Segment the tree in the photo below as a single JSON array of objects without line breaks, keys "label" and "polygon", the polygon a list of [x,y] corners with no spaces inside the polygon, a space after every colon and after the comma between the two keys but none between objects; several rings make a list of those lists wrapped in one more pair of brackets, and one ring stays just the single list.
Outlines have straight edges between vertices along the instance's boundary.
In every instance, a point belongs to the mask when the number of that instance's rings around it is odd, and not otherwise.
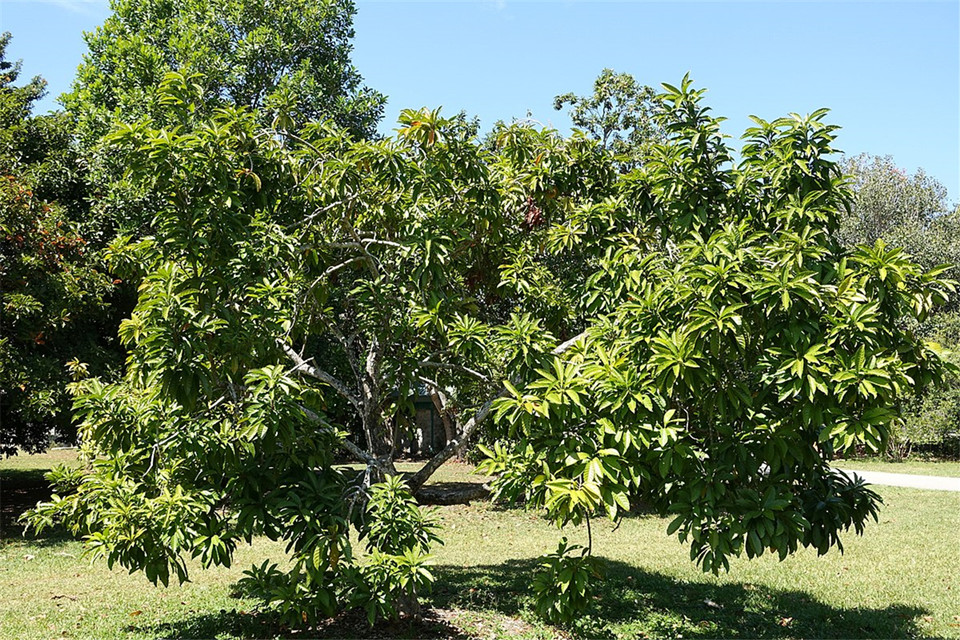
[{"label": "tree", "polygon": [[842,166],[843,173],[850,177],[853,200],[850,212],[842,217],[839,237],[845,245],[871,244],[880,238],[890,245],[902,247],[927,268],[946,263],[960,264],[960,218],[955,207],[951,208],[947,200],[947,192],[944,186],[921,169],[912,175],[896,166],[891,156],[880,157],[862,154],[844,159]]},{"label": "tree", "polygon": [[69,120],[61,113],[32,117],[31,107],[44,94],[45,82],[38,77],[21,86],[15,86],[21,64],[7,62],[4,55],[11,34],[0,35],[0,455],[13,455],[18,448],[32,452],[45,449],[53,436],[70,442],[74,435],[67,385],[85,373],[103,375],[120,362],[111,346],[106,300],[115,287],[89,252],[78,218],[83,208],[83,184],[76,155],[71,148]]},{"label": "tree", "polygon": [[354,4],[347,0],[285,0],[263,3],[251,3],[238,0],[111,0],[112,13],[101,27],[85,36],[89,50],[79,68],[72,91],[62,96],[64,106],[77,117],[81,139],[93,145],[118,122],[135,122],[147,116],[166,126],[180,124],[162,120],[167,111],[161,101],[160,85],[168,71],[200,78],[204,100],[193,104],[209,115],[216,108],[228,105],[247,106],[258,111],[262,117],[300,123],[330,119],[356,137],[373,137],[385,100],[382,95],[366,87],[350,61]]},{"label": "tree", "polygon": [[[891,157],[879,157],[863,154],[843,160],[843,172],[850,177],[853,194],[852,208],[841,217],[839,238],[848,247],[881,239],[889,245],[901,248],[926,269],[949,263],[953,273],[960,262],[960,207],[949,205],[945,186],[919,170],[912,176],[896,165]],[[908,455],[915,445],[937,448],[947,453],[960,430],[960,381],[952,375],[940,385],[929,389],[908,401],[903,417],[894,429],[888,453],[896,457]],[[911,322],[909,317],[902,320],[925,337],[951,350],[954,363],[960,344],[960,317],[955,299],[923,323]]]},{"label": "tree", "polygon": [[62,104],[74,118],[76,137],[90,172],[88,180],[95,203],[89,215],[96,228],[89,234],[105,245],[121,234],[137,239],[152,232],[150,225],[159,203],[157,195],[139,190],[125,178],[127,166],[100,142],[117,124],[149,119],[158,127],[186,126],[191,120],[168,120],[171,112],[163,102],[162,81],[168,72],[179,72],[201,83],[190,102],[203,118],[226,106],[245,106],[255,110],[264,125],[274,123],[287,127],[328,119],[358,138],[373,137],[385,103],[385,96],[365,86],[350,60],[354,4],[349,0],[283,0],[261,3],[231,0],[111,0],[112,13],[98,29],[85,35],[88,48],[71,90],[61,97]]},{"label": "tree", "polygon": [[[542,508],[560,524],[586,522],[600,513],[615,519],[639,499],[673,518],[667,530],[690,543],[692,559],[711,572],[727,567],[730,555],[756,557],[770,550],[782,559],[803,545],[822,553],[841,544],[840,532],[853,527],[858,533],[875,513],[880,498],[861,483],[830,469],[832,455],[859,445],[882,451],[903,397],[940,379],[949,368],[935,349],[903,325],[903,318],[924,319],[945,300],[954,283],[939,279],[942,269],[927,272],[882,242],[845,251],[833,238],[850,198],[837,167],[830,159],[834,127],[821,123],[826,111],[757,123],[747,133],[740,164],[733,169],[718,126],[686,78],[680,88],[664,85],[665,126],[671,137],[645,160],[643,172],[626,183],[637,221],[646,233],[623,237],[619,247],[610,251],[583,293],[599,314],[583,339],[496,404],[502,440],[487,453],[486,471],[499,474],[498,495]],[[545,565],[560,579],[537,583],[540,602],[553,619],[568,619],[585,600],[592,564],[585,561],[592,549],[571,549],[564,543]]]},{"label": "tree", "polygon": [[[173,74],[164,85],[165,104],[189,125],[175,131],[155,129],[149,121],[123,128],[111,138],[147,192],[167,194],[156,216],[156,234],[130,251],[146,267],[137,308],[120,330],[132,353],[123,382],[86,381],[76,404],[92,473],[79,482],[79,490],[36,511],[35,524],[61,517],[111,562],[142,570],[155,582],[186,575],[181,553],[194,553],[208,563],[227,564],[238,541],[260,533],[287,540],[300,561],[285,575],[265,568],[253,574],[264,589],[283,581],[291,597],[282,600],[296,618],[382,597],[379,579],[350,555],[349,524],[370,527],[377,520],[362,496],[376,480],[393,478],[394,440],[420,384],[433,389],[460,434],[436,460],[449,458],[489,413],[490,401],[500,392],[499,371],[542,357],[558,346],[550,332],[573,331],[575,302],[535,260],[550,220],[576,199],[609,188],[614,173],[591,141],[516,127],[500,131],[502,151],[493,156],[467,136],[462,118],[449,122],[430,112],[405,112],[402,133],[393,141],[353,141],[345,131],[314,123],[296,132],[263,128],[255,111],[226,107],[205,121],[189,101],[203,90],[189,78]],[[389,549],[390,566],[419,571],[422,560],[413,547]],[[333,464],[336,448],[343,447],[367,465],[360,478]],[[354,420],[365,439],[358,444],[345,437]],[[412,490],[430,474],[429,470],[405,483]],[[74,518],[96,510],[110,520]],[[291,516],[315,513],[292,527]]]},{"label": "tree", "polygon": [[650,86],[641,86],[630,74],[617,73],[610,69],[604,69],[594,82],[594,93],[590,96],[578,96],[571,92],[554,97],[554,109],[561,110],[568,104],[572,123],[600,142],[601,146],[614,154],[622,170],[632,169],[647,152],[649,146],[661,140],[664,133],[656,118],[658,104],[654,98],[656,93]]},{"label": "tree", "polygon": [[[848,194],[829,155],[833,128],[821,123],[824,112],[759,124],[749,132],[742,163],[734,169],[717,127],[687,79],[663,96],[662,125],[671,135],[631,174],[621,175],[596,141],[518,125],[499,128],[489,150],[435,112],[404,112],[396,139],[358,142],[329,125],[311,124],[298,130],[266,129],[253,111],[224,107],[205,120],[190,106],[200,84],[172,74],[163,87],[171,118],[198,119],[181,130],[156,129],[150,121],[123,127],[110,139],[150,191],[166,194],[153,237],[141,245],[138,258],[148,266],[135,312],[120,330],[131,351],[126,378],[117,384],[86,380],[77,401],[90,473],[67,478],[77,491],[39,506],[29,517],[38,528],[62,520],[98,553],[156,581],[187,577],[183,554],[227,565],[238,541],[262,534],[289,542],[294,569],[257,568],[249,580],[294,621],[360,604],[378,616],[421,591],[397,586],[422,579],[429,528],[396,484],[393,440],[419,384],[435,391],[460,435],[437,459],[403,482],[409,492],[494,412],[503,440],[489,452],[500,495],[543,507],[560,524],[621,515],[639,498],[677,516],[669,530],[692,542],[692,556],[710,571],[724,567],[730,554],[790,553],[803,543],[825,553],[851,525],[859,531],[876,509],[877,495],[828,469],[833,451],[862,443],[881,448],[901,395],[938,377],[945,366],[935,352],[889,318],[929,313],[952,285],[878,244],[846,254],[832,238]],[[543,614],[559,620],[589,602],[586,579],[595,567],[590,543],[579,559],[563,544],[535,585]],[[364,565],[351,553],[350,526],[368,535],[389,512],[407,514],[388,563]],[[365,463],[359,474],[334,463],[339,447]],[[364,433],[360,443],[348,436],[350,415]],[[387,494],[394,507],[374,507]]]}]

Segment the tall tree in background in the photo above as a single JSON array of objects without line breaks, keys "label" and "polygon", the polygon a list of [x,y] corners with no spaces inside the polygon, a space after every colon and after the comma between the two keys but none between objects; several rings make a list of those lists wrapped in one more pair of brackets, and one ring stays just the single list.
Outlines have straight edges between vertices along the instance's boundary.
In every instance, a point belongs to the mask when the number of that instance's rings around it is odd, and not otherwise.
[{"label": "tall tree in background", "polygon": [[85,35],[88,47],[71,91],[62,97],[62,103],[76,120],[76,135],[90,168],[91,190],[96,201],[93,208],[97,239],[108,243],[119,230],[136,237],[150,232],[150,223],[160,203],[155,194],[141,190],[125,179],[125,160],[102,146],[101,139],[117,124],[149,119],[158,126],[188,126],[188,120],[172,121],[160,86],[167,72],[203,79],[191,104],[203,117],[224,106],[251,107],[262,123],[290,127],[310,121],[330,120],[359,139],[373,136],[386,99],[381,94],[364,86],[350,59],[354,4],[349,0],[277,0],[259,3],[242,0],[111,0],[112,13],[98,29]]},{"label": "tall tree in background", "polygon": [[117,122],[133,122],[149,116],[159,125],[179,124],[165,121],[160,83],[169,71],[201,77],[203,101],[194,105],[209,114],[214,108],[227,105],[251,107],[267,122],[277,117],[300,123],[329,120],[359,138],[373,136],[385,102],[384,96],[362,85],[362,79],[350,61],[354,3],[348,0],[275,0],[268,2],[249,2],[242,0],[111,0],[112,13],[99,28],[85,36],[89,49],[79,69],[73,90],[62,98],[64,106],[77,117],[80,140],[95,142]]},{"label": "tall tree in background", "polygon": [[656,92],[651,87],[639,84],[630,74],[604,69],[594,82],[594,91],[592,95],[578,96],[573,93],[568,93],[554,97],[554,108],[559,111],[568,105],[573,126],[581,129],[591,137],[599,141],[602,147],[613,153],[621,170],[628,170],[637,166],[640,158],[649,150],[650,145],[662,140],[665,133],[655,117],[658,106],[654,99]]},{"label": "tall tree in background", "polygon": [[[850,210],[842,216],[838,237],[848,247],[880,240],[893,247],[901,247],[915,260],[929,269],[941,264],[951,264],[951,275],[956,277],[960,256],[960,206],[949,204],[945,187],[921,169],[911,175],[896,165],[892,158],[862,154],[842,160],[842,170],[849,178],[853,196]],[[906,456],[919,444],[945,455],[960,455],[960,379],[951,375],[939,386],[930,388],[908,401],[901,421],[893,429],[889,454],[896,457]],[[921,324],[910,324],[920,334],[952,351],[951,360],[960,365],[960,313],[955,299]]]},{"label": "tall tree in background", "polygon": [[947,190],[941,183],[920,169],[912,175],[897,166],[890,156],[859,155],[843,159],[842,170],[850,179],[850,187],[854,196],[849,214],[842,216],[839,239],[846,245],[871,244],[880,239],[893,246],[901,246],[927,268],[943,263],[960,264],[960,211],[947,202]]},{"label": "tall tree in background", "polygon": [[32,117],[31,108],[43,95],[46,83],[38,77],[20,86],[15,86],[21,65],[4,59],[11,34],[0,35],[0,455],[10,455],[19,448],[31,452],[45,449],[53,436],[69,441],[74,435],[67,384],[87,374],[105,375],[120,363],[114,320],[105,301],[115,288],[96,260],[82,232],[84,210],[84,182],[79,159],[71,144],[70,120],[63,112]]}]

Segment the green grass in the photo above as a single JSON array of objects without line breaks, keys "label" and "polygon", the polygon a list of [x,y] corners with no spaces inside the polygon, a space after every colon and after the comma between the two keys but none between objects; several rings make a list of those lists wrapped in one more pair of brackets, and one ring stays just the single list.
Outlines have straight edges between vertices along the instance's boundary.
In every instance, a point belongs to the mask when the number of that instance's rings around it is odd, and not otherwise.
[{"label": "green grass", "polygon": [[[619,528],[605,521],[594,525],[594,550],[607,560],[608,570],[591,610],[572,626],[561,630],[539,622],[533,614],[529,588],[538,555],[554,549],[561,532],[532,513],[498,508],[483,502],[441,508],[446,545],[436,548],[437,584],[431,601],[437,607],[428,626],[382,625],[371,631],[349,615],[328,628],[293,637],[348,636],[412,637],[426,633],[441,637],[455,635],[490,638],[611,637],[764,637],[768,638],[821,637],[868,638],[911,637],[960,637],[960,558],[956,543],[960,520],[960,494],[878,486],[885,502],[879,522],[870,524],[864,537],[846,536],[846,554],[833,552],[823,557],[804,551],[780,564],[773,558],[733,562],[730,573],[716,577],[702,574],[689,560],[687,548],[665,535],[666,521],[646,514],[625,519]],[[262,539],[238,552],[233,569],[193,570],[193,582],[180,587],[154,588],[144,578],[83,560],[79,543],[56,536],[38,540],[5,537],[0,543],[0,636],[14,638],[260,638],[292,635],[252,612],[256,602],[231,597],[232,586],[247,566],[266,557],[283,558],[281,546]],[[43,457],[24,459],[0,462],[0,477],[44,467]],[[437,481],[458,482],[472,479],[465,464],[444,466]],[[564,532],[575,542],[585,542],[583,528]]]},{"label": "green grass", "polygon": [[880,458],[853,458],[855,459],[837,461],[835,466],[851,470],[876,471],[917,475],[925,475],[947,477],[960,477],[960,461],[937,461],[910,459],[899,462],[894,462]]}]

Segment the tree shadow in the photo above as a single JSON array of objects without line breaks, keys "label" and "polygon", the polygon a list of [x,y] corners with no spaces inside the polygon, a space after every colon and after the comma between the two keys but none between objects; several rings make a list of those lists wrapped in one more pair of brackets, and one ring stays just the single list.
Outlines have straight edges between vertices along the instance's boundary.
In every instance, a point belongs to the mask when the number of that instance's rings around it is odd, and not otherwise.
[{"label": "tree shadow", "polygon": [[490,493],[489,488],[482,482],[452,481],[441,481],[428,484],[420,488],[416,495],[418,502],[423,505],[443,505],[466,504],[487,499]]},{"label": "tree shadow", "polygon": [[[877,609],[835,607],[815,600],[810,594],[744,583],[718,585],[683,581],[666,575],[646,571],[618,561],[606,560],[605,576],[596,586],[593,606],[566,629],[576,636],[594,638],[627,637],[704,637],[787,638],[806,637],[829,638],[907,638],[921,635],[916,621],[930,612],[917,607],[899,604]],[[437,566],[438,579],[432,601],[437,607],[494,610],[511,617],[532,610],[533,599],[530,584],[539,567],[537,559],[523,559],[496,565],[471,567]]]},{"label": "tree shadow", "polygon": [[[564,629],[564,636],[587,638],[638,637],[733,638],[912,638],[922,635],[916,622],[929,612],[921,608],[899,604],[874,609],[837,607],[817,601],[806,592],[776,589],[747,583],[719,584],[688,582],[607,559],[605,576],[597,585],[592,607]],[[371,628],[362,612],[351,610],[310,629],[290,629],[279,624],[272,615],[233,610],[197,614],[185,619],[153,625],[132,625],[126,630],[166,638],[209,638],[226,634],[241,638],[445,638],[466,639],[465,632],[450,621],[454,610],[489,611],[514,619],[532,615],[531,577],[538,569],[537,559],[522,559],[495,565],[468,567],[442,565],[436,568],[437,582],[431,595],[423,599],[434,607],[425,609],[423,621],[379,622]]]},{"label": "tree shadow", "polygon": [[2,469],[0,473],[0,543],[26,539],[30,540],[32,545],[41,546],[57,545],[72,539],[66,531],[58,527],[47,530],[38,536],[31,532],[24,536],[25,526],[19,519],[24,512],[36,506],[37,503],[49,500],[52,494],[52,488],[44,476],[46,469]]},{"label": "tree shadow", "polygon": [[127,627],[127,631],[145,633],[154,637],[186,639],[195,639],[219,637],[226,634],[245,639],[273,637],[290,638],[332,638],[437,639],[468,640],[465,635],[447,619],[443,612],[433,609],[424,609],[422,620],[380,621],[371,627],[363,613],[358,611],[345,612],[312,628],[304,629],[291,629],[277,623],[273,615],[223,610],[217,613],[201,614],[182,620],[159,624]]}]

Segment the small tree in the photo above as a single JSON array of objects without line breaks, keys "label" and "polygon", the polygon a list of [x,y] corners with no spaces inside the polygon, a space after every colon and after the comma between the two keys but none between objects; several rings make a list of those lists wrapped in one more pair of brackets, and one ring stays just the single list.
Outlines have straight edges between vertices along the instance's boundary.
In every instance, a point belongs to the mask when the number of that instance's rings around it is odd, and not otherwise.
[{"label": "small tree", "polygon": [[[819,122],[825,112],[763,123],[750,131],[740,167],[733,168],[717,127],[687,79],[663,97],[663,128],[671,134],[634,172],[619,176],[609,155],[580,133],[568,139],[519,125],[497,129],[489,151],[467,135],[462,120],[446,121],[435,112],[404,112],[395,140],[356,142],[337,129],[315,123],[299,130],[264,129],[253,112],[227,107],[180,130],[158,130],[148,122],[122,128],[111,138],[150,192],[164,194],[154,237],[141,245],[139,257],[148,266],[137,308],[120,332],[132,350],[126,377],[120,385],[89,381],[76,401],[92,471],[73,494],[40,506],[29,518],[38,527],[61,519],[107,559],[166,583],[171,572],[185,579],[184,553],[227,565],[237,542],[259,534],[287,541],[296,563],[289,573],[264,569],[253,574],[293,620],[361,603],[376,615],[385,593],[409,600],[426,577],[416,544],[376,550],[405,561],[367,569],[350,554],[349,529],[399,511],[424,524],[391,482],[399,508],[381,509],[364,497],[377,479],[394,476],[395,432],[420,384],[434,391],[459,436],[405,484],[413,491],[496,410],[501,437],[485,468],[499,474],[498,493],[543,507],[560,524],[621,515],[639,498],[674,516],[669,533],[679,531],[704,569],[719,570],[731,554],[789,553],[803,543],[825,553],[851,525],[859,531],[876,509],[876,494],[828,470],[833,451],[860,443],[882,448],[902,394],[937,378],[944,367],[938,355],[893,320],[908,312],[922,318],[952,286],[880,245],[847,255],[831,238],[848,195],[829,156],[833,128]],[[544,613],[557,620],[588,601],[589,585],[579,584],[574,598],[550,576],[536,582]],[[173,74],[165,84],[164,103],[183,119],[195,118],[190,99],[202,90],[187,77]],[[571,560],[567,545],[545,563],[554,578],[575,570],[581,582],[596,569],[588,551]],[[340,447],[365,463],[359,475],[333,463]],[[428,527],[420,523],[406,540],[429,540]],[[352,420],[363,430],[357,443],[346,432]]]},{"label": "small tree", "polygon": [[[284,594],[282,610],[299,620],[360,603],[374,613],[411,610],[424,564],[416,548],[379,549],[382,571],[358,564],[350,552],[349,527],[378,519],[365,498],[375,481],[395,475],[396,436],[421,384],[434,391],[458,435],[424,470],[405,482],[414,490],[480,426],[501,389],[499,373],[540,361],[557,346],[556,333],[571,332],[581,319],[559,276],[541,264],[549,221],[579,200],[610,189],[614,173],[593,142],[513,126],[498,132],[498,152],[488,152],[467,135],[461,118],[449,122],[430,112],[404,112],[396,141],[357,141],[327,124],[312,124],[300,130],[264,129],[255,112],[225,107],[206,120],[191,105],[203,87],[175,73],[164,84],[164,104],[188,124],[179,130],[157,130],[148,122],[122,128],[110,139],[122,152],[144,192],[166,196],[154,222],[158,234],[126,252],[145,272],[135,313],[121,325],[121,337],[131,350],[126,377],[118,384],[87,380],[76,403],[91,471],[75,493],[38,508],[31,520],[42,527],[60,518],[110,562],[144,571],[153,582],[187,578],[183,554],[193,554],[208,564],[228,564],[238,541],[260,534],[286,540],[299,561],[287,574],[262,568],[253,579]],[[367,465],[361,476],[334,465],[334,453],[342,447]],[[385,584],[401,601],[378,605]],[[583,279],[578,269],[559,263],[557,273]],[[356,422],[363,438],[355,443],[348,430]]]},{"label": "small tree", "polygon": [[[757,557],[771,550],[782,559],[803,545],[822,553],[841,545],[840,532],[851,527],[859,532],[876,513],[879,497],[863,485],[829,469],[834,454],[860,445],[877,452],[885,448],[903,396],[940,379],[947,367],[935,350],[902,324],[903,318],[925,319],[954,286],[937,278],[943,269],[925,272],[900,251],[878,243],[845,251],[833,238],[850,198],[839,169],[830,159],[834,128],[820,122],[827,111],[757,123],[746,134],[741,163],[734,167],[715,120],[700,103],[702,94],[685,81],[662,96],[669,139],[645,160],[643,170],[622,181],[639,232],[622,234],[582,293],[598,317],[580,343],[553,360],[496,404],[502,441],[488,453],[485,471],[498,474],[497,494],[545,509],[560,526],[602,515],[616,519],[638,499],[673,518],[667,530],[690,544],[691,556],[708,572],[727,568],[729,556]],[[568,618],[576,609],[574,601],[557,597],[565,585],[540,591],[555,617]]]}]

